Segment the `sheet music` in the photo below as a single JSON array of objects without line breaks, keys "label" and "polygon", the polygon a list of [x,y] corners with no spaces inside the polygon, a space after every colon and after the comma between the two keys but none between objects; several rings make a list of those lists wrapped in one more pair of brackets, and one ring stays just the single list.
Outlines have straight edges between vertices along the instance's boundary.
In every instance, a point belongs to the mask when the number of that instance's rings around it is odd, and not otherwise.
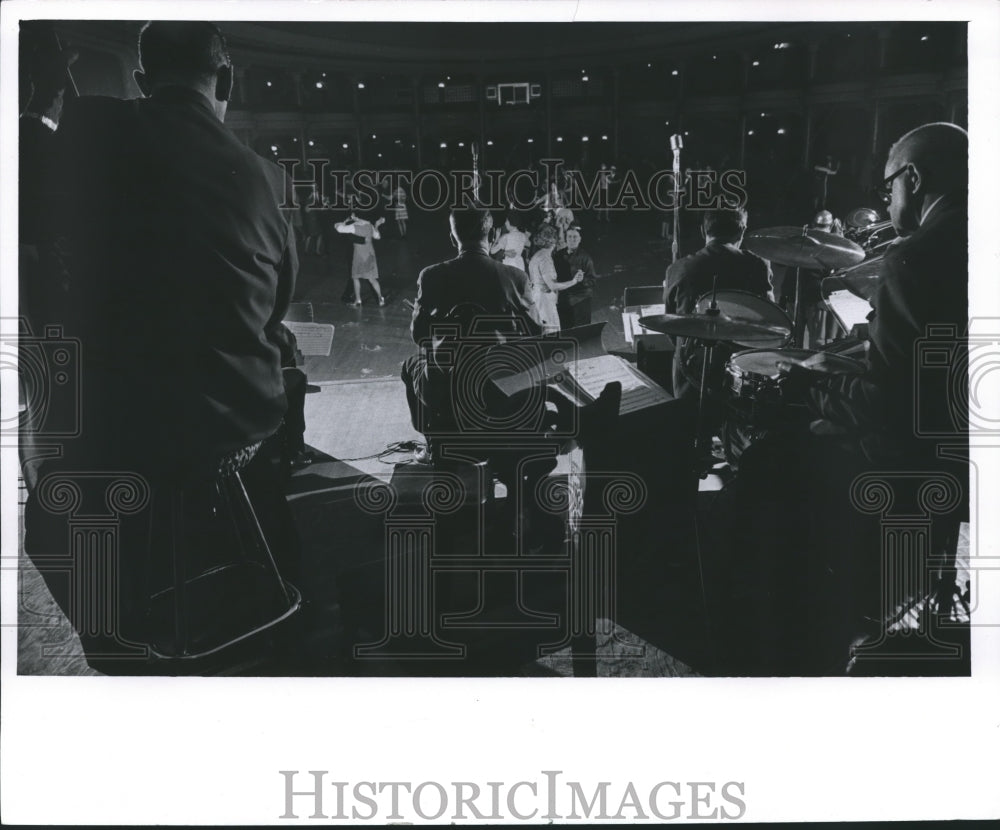
[{"label": "sheet music", "polygon": [[832,292],[826,299],[827,305],[840,321],[848,332],[856,325],[866,323],[872,308],[868,301],[855,295],[847,290],[838,290]]},{"label": "sheet music", "polygon": [[330,356],[334,334],[334,326],[330,324],[314,323],[285,320],[284,325],[295,335],[297,345],[304,356]]},{"label": "sheet music", "polygon": [[672,400],[671,396],[661,388],[647,381],[635,372],[627,362],[613,355],[603,355],[576,362],[568,366],[568,372],[584,392],[594,400],[598,397],[608,383],[618,381],[622,386],[622,395],[619,413],[622,415]]}]

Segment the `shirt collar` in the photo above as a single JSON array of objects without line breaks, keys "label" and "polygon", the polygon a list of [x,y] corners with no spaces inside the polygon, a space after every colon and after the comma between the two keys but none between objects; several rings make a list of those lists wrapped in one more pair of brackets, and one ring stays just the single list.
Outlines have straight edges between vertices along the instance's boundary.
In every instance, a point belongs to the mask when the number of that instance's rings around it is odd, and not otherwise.
[{"label": "shirt collar", "polygon": [[929,215],[938,204],[944,197],[944,193],[936,198],[928,205],[923,210],[919,220],[919,224],[923,225]]}]

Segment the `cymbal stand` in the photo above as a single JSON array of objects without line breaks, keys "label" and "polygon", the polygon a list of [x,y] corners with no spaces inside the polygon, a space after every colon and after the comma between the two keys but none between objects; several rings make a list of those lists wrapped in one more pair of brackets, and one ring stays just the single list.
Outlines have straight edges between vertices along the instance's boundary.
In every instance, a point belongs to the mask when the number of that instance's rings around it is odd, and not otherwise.
[{"label": "cymbal stand", "polygon": [[[696,455],[699,467],[698,471],[701,475],[702,456],[701,451],[705,450],[703,438],[704,414],[704,408],[709,366],[712,360],[714,349],[714,341],[698,340],[699,344],[702,350],[702,366],[695,440]],[[710,317],[718,317],[721,313],[716,300],[718,275],[714,275],[713,280],[712,298],[709,305],[704,313]],[[711,453],[711,445],[708,446],[706,455]]]}]

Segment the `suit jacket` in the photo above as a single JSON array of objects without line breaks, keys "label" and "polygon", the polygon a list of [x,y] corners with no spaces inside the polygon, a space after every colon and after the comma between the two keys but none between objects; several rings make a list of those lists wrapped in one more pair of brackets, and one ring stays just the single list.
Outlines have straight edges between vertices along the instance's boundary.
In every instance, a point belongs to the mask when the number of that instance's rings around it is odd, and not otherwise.
[{"label": "suit jacket", "polygon": [[[923,441],[917,432],[940,431],[945,424],[953,424],[954,435],[963,433],[965,415],[956,404],[954,390],[966,388],[965,337],[968,321],[968,242],[967,193],[944,196],[926,216],[917,231],[889,249],[885,255],[869,321],[869,371],[863,375],[832,377],[819,381],[812,393],[813,405],[821,416],[860,434],[867,453],[872,458],[899,458],[932,450],[934,441]],[[928,326],[943,326],[954,333],[943,341],[951,350],[950,367],[926,365],[919,359],[920,341],[928,335]]]},{"label": "suit jacket", "polygon": [[560,306],[574,305],[593,296],[593,289],[596,278],[595,266],[591,257],[584,249],[578,248],[571,253],[565,247],[554,252],[553,259],[556,269],[558,282],[569,282],[578,269],[584,272],[584,280],[573,287],[560,292],[557,299]]},{"label": "suit jacket", "polygon": [[59,131],[52,204],[56,205],[55,230],[67,251],[75,308],[69,331],[82,339],[85,437],[104,442],[102,454],[173,461],[208,460],[271,435],[285,412],[278,328],[291,298],[298,264],[291,225],[280,206],[287,195],[284,171],[248,149],[217,119],[207,99],[196,91],[177,87],[158,91],[149,99],[82,98],[67,104]]},{"label": "suit jacket", "polygon": [[723,245],[713,242],[691,255],[681,258],[667,268],[664,290],[664,301],[667,313],[692,313],[699,298],[712,291],[714,278],[718,277],[717,290],[744,290],[766,298],[772,292],[771,271],[767,262],[748,252],[731,250]]},{"label": "suit jacket", "polygon": [[478,307],[485,316],[509,318],[512,324],[521,326],[523,331],[534,334],[540,331],[527,315],[523,297],[527,276],[522,270],[495,261],[483,250],[465,250],[452,260],[430,266],[422,270],[418,278],[418,290],[411,322],[411,334],[415,344],[424,345],[432,333],[433,323],[444,321],[457,306]]}]

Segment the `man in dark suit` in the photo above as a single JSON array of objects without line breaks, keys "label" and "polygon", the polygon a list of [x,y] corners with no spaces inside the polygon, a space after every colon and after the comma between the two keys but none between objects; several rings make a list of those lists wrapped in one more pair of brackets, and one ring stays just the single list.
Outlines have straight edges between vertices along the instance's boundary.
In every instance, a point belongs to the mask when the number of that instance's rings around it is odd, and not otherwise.
[{"label": "man in dark suit", "polygon": [[[918,412],[925,422],[942,425],[953,420],[953,408],[945,389],[931,381],[933,373],[921,366],[916,375],[918,341],[928,335],[928,326],[948,326],[959,339],[965,334],[968,318],[968,264],[967,195],[968,135],[953,124],[937,123],[920,127],[903,136],[890,150],[881,194],[889,205],[889,215],[901,241],[890,247],[884,257],[869,319],[869,371],[863,375],[811,378],[811,400],[819,415],[858,438],[866,455],[875,462],[890,464],[929,462],[934,456],[933,441],[916,435],[914,427]],[[954,370],[963,373],[965,362],[955,353]],[[964,376],[957,378],[953,389],[963,389],[967,381]]]},{"label": "man in dark suit", "polygon": [[583,276],[582,282],[574,287],[558,293],[558,311],[560,319],[560,325],[563,330],[585,325],[591,323],[592,311],[591,305],[594,287],[597,277],[593,260],[589,254],[581,247],[582,233],[580,227],[572,226],[566,231],[566,247],[556,251],[553,256],[559,282],[569,282],[579,271]]},{"label": "man in dark suit", "polygon": [[[749,216],[744,208],[722,208],[706,211],[701,222],[705,246],[694,254],[681,258],[668,267],[664,283],[664,301],[667,314],[689,314],[694,312],[698,299],[714,289],[746,291],[773,301],[770,266],[767,262],[740,248]],[[676,397],[697,396],[699,386],[690,379],[700,377],[700,369],[693,366],[700,363],[700,351],[684,338],[678,338],[673,361],[673,390]],[[730,354],[723,348],[715,348],[714,355],[715,377]]]},{"label": "man in dark suit", "polygon": [[[414,428],[425,434],[454,429],[456,413],[469,402],[452,394],[455,365],[445,365],[441,358],[442,346],[453,353],[466,340],[487,344],[501,342],[504,337],[539,333],[539,329],[526,312],[524,296],[526,276],[523,271],[496,261],[489,256],[488,236],[493,224],[491,213],[481,206],[468,205],[451,211],[450,215],[451,237],[459,253],[455,258],[423,269],[418,277],[418,290],[411,321],[411,334],[420,351],[404,363],[402,374]],[[448,325],[454,333],[446,337],[441,334]]]},{"label": "man in dark suit", "polygon": [[[185,534],[176,540],[180,550],[209,558],[217,541],[210,491],[222,463],[239,468],[279,427],[287,407],[282,374],[280,325],[291,297],[298,264],[292,227],[281,208],[288,193],[284,172],[243,145],[223,124],[233,84],[233,70],[221,31],[207,22],[151,22],[141,29],[136,80],[145,97],[136,101],[87,96],[66,104],[57,137],[53,174],[51,243],[68,273],[70,302],[64,333],[79,340],[79,437],[65,445],[63,457],[43,464],[38,491],[27,501],[25,550],[39,566],[55,598],[79,630],[89,660],[107,671],[124,639],[146,641],[142,621],[156,579],[170,564],[151,555],[153,534],[163,535],[166,527],[148,524],[153,510],[138,502],[115,540],[114,586],[73,594],[92,577],[67,548],[67,517],[44,491],[47,473],[71,477],[88,511],[100,503],[108,477],[124,476],[147,483],[155,506],[183,491]],[[262,526],[286,575],[296,559],[287,506],[271,469],[258,455],[243,474]],[[65,574],[51,570],[54,561],[71,570],[68,593]],[[239,601],[234,591],[220,602]],[[86,627],[100,618],[99,632]]]},{"label": "man in dark suit", "polygon": [[[731,564],[759,604],[743,607],[743,619],[771,620],[773,637],[748,627],[744,633],[757,642],[738,644],[743,653],[764,652],[773,672],[844,671],[850,640],[862,634],[881,644],[883,615],[930,592],[930,557],[944,556],[967,498],[968,467],[961,459],[967,426],[960,398],[968,383],[964,338],[968,322],[967,133],[953,124],[935,123],[908,132],[889,150],[882,193],[901,240],[885,253],[869,321],[868,369],[863,374],[825,375],[793,365],[784,366],[784,392],[789,398],[804,397],[816,418],[802,434],[760,441],[745,452],[728,514],[737,542]],[[925,548],[891,549],[876,502],[887,494],[896,516],[925,514],[932,520]],[[926,365],[920,358],[921,342],[935,326],[944,328],[947,365]],[[794,616],[811,622],[798,628],[807,639],[796,643],[786,620]],[[883,673],[914,667],[891,659],[878,668]],[[948,670],[946,663],[928,661],[918,671]],[[952,457],[937,457],[943,439]],[[916,636],[914,648],[927,646],[926,638]],[[870,489],[857,490],[864,480],[873,483]],[[924,489],[942,498],[938,505]],[[782,516],[779,527],[767,517]]]},{"label": "man in dark suit", "polygon": [[67,106],[62,120],[56,176],[57,235],[64,240],[74,299],[73,332],[82,338],[85,390],[84,426],[86,443],[105,461],[182,469],[209,464],[228,453],[267,438],[278,428],[285,410],[279,336],[275,334],[292,295],[298,265],[292,227],[280,208],[286,197],[284,172],[243,145],[223,124],[233,84],[233,72],[220,31],[210,23],[153,22],[141,31],[139,47],[142,70],[134,73],[144,99],[81,98]]}]

